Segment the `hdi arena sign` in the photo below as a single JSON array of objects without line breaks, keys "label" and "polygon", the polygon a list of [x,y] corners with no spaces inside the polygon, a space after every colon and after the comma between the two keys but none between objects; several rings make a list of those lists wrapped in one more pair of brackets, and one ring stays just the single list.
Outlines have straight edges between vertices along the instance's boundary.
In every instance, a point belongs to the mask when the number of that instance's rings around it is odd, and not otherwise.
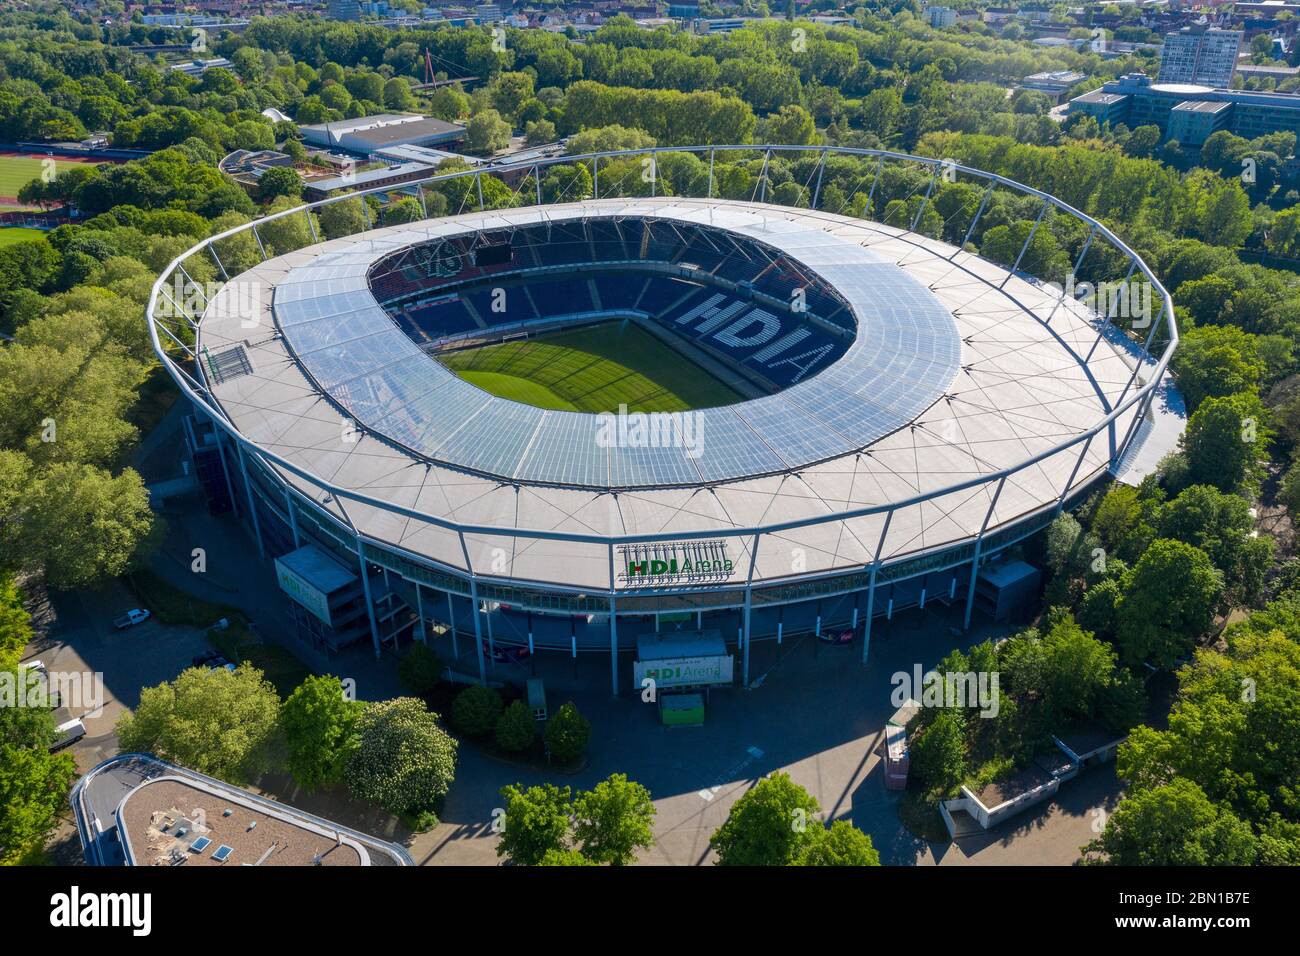
[{"label": "hdi arena sign", "polygon": [[633,661],[634,687],[642,687],[647,678],[652,679],[658,688],[726,684],[733,683],[734,656],[730,655],[718,655],[655,660]]},{"label": "hdi arena sign", "polygon": [[619,547],[620,557],[618,579],[626,587],[663,587],[688,584],[722,583],[729,580],[734,570],[734,562],[726,555],[726,542],[718,538],[700,541],[667,542],[639,545],[624,545]]}]

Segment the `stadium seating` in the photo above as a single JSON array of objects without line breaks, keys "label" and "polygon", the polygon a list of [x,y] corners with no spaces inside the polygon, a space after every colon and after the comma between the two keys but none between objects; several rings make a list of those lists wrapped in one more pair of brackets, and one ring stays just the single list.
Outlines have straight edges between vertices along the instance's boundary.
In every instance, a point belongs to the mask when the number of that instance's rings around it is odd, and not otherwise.
[{"label": "stadium seating", "polygon": [[[559,317],[637,312],[694,344],[709,356],[748,374],[749,379],[777,389],[793,384],[835,360],[848,346],[854,327],[853,317],[836,295],[809,278],[805,269],[777,254],[686,226],[629,219],[549,224],[479,241],[511,241],[515,251],[510,262],[487,267],[474,264],[474,239],[463,236],[427,245],[381,262],[371,274],[371,289],[405,332],[417,342],[430,343],[482,329],[504,329]],[[701,284],[639,266],[640,261],[691,266],[719,283]],[[807,314],[793,313],[785,304],[802,288]],[[594,263],[607,263],[603,269],[581,268]]]}]

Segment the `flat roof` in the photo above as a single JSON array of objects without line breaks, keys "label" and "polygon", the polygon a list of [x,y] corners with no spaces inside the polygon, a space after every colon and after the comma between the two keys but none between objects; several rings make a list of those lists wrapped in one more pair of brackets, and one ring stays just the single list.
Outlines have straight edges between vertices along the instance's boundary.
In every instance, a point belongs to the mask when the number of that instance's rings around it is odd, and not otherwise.
[{"label": "flat roof", "polygon": [[[167,776],[148,781],[129,793],[118,809],[118,823],[137,866],[169,866],[179,861],[188,866],[255,865],[298,866],[370,866],[369,853],[357,843],[304,824],[285,815],[271,815],[261,809],[239,803],[179,777]],[[231,848],[222,860],[216,857],[219,847]]]},{"label": "flat roof", "polygon": [[1188,100],[1180,103],[1173,107],[1171,111],[1182,112],[1217,114],[1231,108],[1232,103],[1220,101]]},{"label": "flat roof", "polygon": [[1074,98],[1073,102],[1093,103],[1105,105],[1111,105],[1127,98],[1124,94],[1108,93],[1101,90],[1094,90]]},{"label": "flat roof", "polygon": [[[144,753],[123,753],[103,761],[86,773],[73,787],[71,801],[88,862],[94,865],[309,865],[414,865],[409,855],[402,847]],[[224,864],[212,856],[222,846],[230,848]]]},{"label": "flat roof", "polygon": [[358,580],[358,576],[335,560],[332,556],[314,545],[305,545],[296,550],[280,556],[275,559],[304,579],[323,594],[329,594],[341,588],[349,586]]},{"label": "flat roof", "polygon": [[[696,485],[785,471],[853,452],[902,427],[941,397],[959,371],[960,340],[953,315],[921,282],[860,245],[810,223],[787,222],[780,228],[739,210],[725,207],[714,210],[706,226],[741,240],[753,240],[805,267],[845,297],[857,320],[857,336],[837,361],[781,391],[742,403],[691,411],[703,442],[637,446],[602,441],[607,419],[595,414],[547,410],[488,394],[429,356],[376,301],[368,280],[374,263],[399,249],[377,248],[369,257],[351,249],[324,254],[310,265],[295,268],[276,286],[275,321],[305,369],[360,423],[421,456],[510,481],[604,488]],[[550,214],[544,224],[535,210],[517,210],[516,227],[533,221],[548,233],[557,221],[583,218],[582,208]],[[438,229],[439,240],[470,233]],[[416,246],[426,237],[412,231],[407,244]]]},{"label": "flat roof", "polygon": [[[884,513],[844,519],[837,513],[908,499],[1006,468],[1094,426],[1125,390],[1133,375],[1128,353],[1107,338],[1094,348],[1102,321],[1087,304],[946,243],[875,222],[775,205],[678,197],[591,200],[569,204],[490,211],[378,229],[298,250],[257,265],[212,298],[199,329],[199,345],[213,353],[244,348],[251,371],[209,385],[213,399],[247,440],[340,487],[455,523],[498,528],[494,535],[458,532],[375,505],[326,495],[316,486],[281,469],[281,475],[340,525],[464,573],[491,567],[502,578],[582,589],[609,587],[609,550],[605,544],[513,535],[513,528],[589,536],[671,535],[687,541],[702,531],[719,531],[735,570],[730,583],[745,582],[753,537],[725,532],[780,520],[814,519],[817,523],[780,533],[780,546],[759,547],[753,581],[790,579],[790,548],[802,549],[807,574],[860,569],[874,560],[885,519]],[[369,262],[403,247],[471,229],[493,232],[541,220],[590,216],[642,216],[744,225],[766,240],[821,230],[841,241],[820,248],[842,251],[860,263],[853,245],[872,254],[882,270],[906,274],[956,322],[960,370],[907,426],[876,438],[867,448],[791,471],[695,487],[646,488],[619,494],[584,488],[513,484],[419,457],[366,430],[342,442],[346,419],[295,358],[284,337],[249,333],[249,324],[277,328],[272,304],[284,282],[305,280],[308,268],[326,262],[363,273]],[[1109,466],[1107,442],[1092,441],[1079,465],[1081,446],[1066,449],[1007,480],[994,513],[989,514],[989,488],[980,486],[895,510],[880,553],[884,561],[973,537],[986,520],[990,530],[1054,503],[1073,474],[1076,487],[1093,480]],[[1127,433],[1132,411],[1116,420],[1117,434]],[[250,285],[262,289],[251,306],[245,292]],[[866,282],[855,295],[871,297],[874,287]],[[335,279],[318,272],[321,286]]]},{"label": "flat roof", "polygon": [[380,169],[369,170],[336,177],[309,181],[305,184],[307,188],[321,193],[346,188],[360,188],[381,183],[390,178],[416,174],[422,171],[431,174],[432,168],[429,164],[421,162],[406,162]]},{"label": "flat roof", "polygon": [[637,651],[638,659],[643,661],[668,659],[684,657],[725,656],[727,652],[725,643],[718,630],[693,631],[649,633],[639,635],[637,639]]},{"label": "flat roof", "polygon": [[1051,784],[1055,778],[1052,774],[1033,763],[1001,780],[992,782],[979,790],[975,795],[984,808],[992,810],[1009,801],[1016,799],[1044,786]]}]

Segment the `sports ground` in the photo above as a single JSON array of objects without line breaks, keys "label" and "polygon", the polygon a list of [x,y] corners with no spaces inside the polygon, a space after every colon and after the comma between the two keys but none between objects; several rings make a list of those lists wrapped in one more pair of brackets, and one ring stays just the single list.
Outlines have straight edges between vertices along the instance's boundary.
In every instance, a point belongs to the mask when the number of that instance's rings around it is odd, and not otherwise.
[{"label": "sports ground", "polygon": [[[21,155],[10,153],[0,153],[0,205],[14,207],[20,188],[32,180],[40,178],[45,160],[50,157]],[[81,162],[76,158],[60,156],[55,158],[57,172],[66,165]]]},{"label": "sports ground", "polygon": [[629,321],[614,322],[437,356],[439,360],[461,378],[497,396],[546,409],[592,413],[615,412],[624,404],[630,412],[671,412],[724,405],[742,400],[738,393],[646,331]]}]

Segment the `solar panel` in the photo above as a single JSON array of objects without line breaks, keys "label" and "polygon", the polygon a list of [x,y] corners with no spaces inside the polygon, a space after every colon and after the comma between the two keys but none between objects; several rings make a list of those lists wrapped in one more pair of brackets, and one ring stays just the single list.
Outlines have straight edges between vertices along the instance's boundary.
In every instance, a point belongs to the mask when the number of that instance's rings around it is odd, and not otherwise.
[{"label": "solar panel", "polygon": [[219,862],[224,862],[233,852],[233,848],[222,843],[212,855],[212,860]]},{"label": "solar panel", "polygon": [[212,842],[208,837],[200,836],[191,843],[189,848],[191,852],[202,853]]},{"label": "solar panel", "polygon": [[[425,228],[346,245],[291,271],[274,293],[275,319],[300,362],[325,391],[362,425],[429,459],[514,481],[597,487],[641,487],[719,482],[786,470],[850,453],[903,426],[941,397],[958,372],[961,344],[952,315],[924,285],[854,241],[837,237],[814,222],[758,219],[753,213],[720,207],[708,211],[708,224],[685,221],[700,211],[658,212],[658,218],[581,221],[521,210],[513,238],[514,262],[488,273],[471,266],[453,275],[406,273],[401,258],[434,244],[457,249],[474,233],[431,240]],[[473,336],[494,323],[546,320],[554,310],[589,311],[597,306],[590,294],[583,262],[624,262],[644,256],[678,271],[639,272],[626,278],[630,306],[723,356],[780,390],[764,398],[690,413],[691,435],[678,428],[673,442],[602,443],[598,416],[544,410],[491,395],[457,376],[420,348],[407,332],[431,341],[445,333],[398,321],[375,301],[409,301],[438,289],[479,304],[451,334]],[[549,268],[546,287],[571,293],[522,299],[536,306],[496,317],[484,304],[503,275],[535,267]],[[748,295],[719,279],[749,283],[774,299],[810,278],[823,283],[809,300],[826,309],[847,302],[857,323],[852,340],[840,329],[855,325],[846,313],[826,322]]]}]

